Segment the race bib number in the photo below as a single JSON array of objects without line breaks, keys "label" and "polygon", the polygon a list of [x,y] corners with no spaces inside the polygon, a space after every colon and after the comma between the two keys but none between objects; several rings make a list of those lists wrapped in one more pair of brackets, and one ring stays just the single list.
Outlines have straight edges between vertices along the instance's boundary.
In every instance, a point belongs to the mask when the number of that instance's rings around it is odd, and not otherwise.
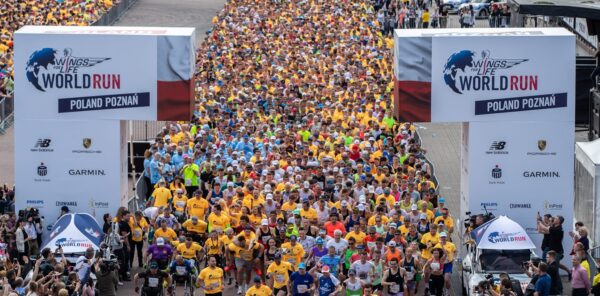
[{"label": "race bib number", "polygon": [[177,274],[181,276],[185,275],[187,272],[186,267],[184,266],[177,266],[176,269]]},{"label": "race bib number", "polygon": [[183,208],[185,206],[185,202],[181,201],[177,201],[176,204],[177,207],[179,208]]},{"label": "race bib number", "polygon": [[133,237],[137,239],[141,239],[143,234],[143,231],[139,229],[137,229],[133,231]]},{"label": "race bib number", "polygon": [[406,280],[408,281],[413,280],[414,276],[414,272],[407,272],[406,275]]},{"label": "race bib number", "polygon": [[192,186],[192,180],[190,179],[186,179],[184,180],[185,186]]},{"label": "race bib number", "polygon": [[210,290],[214,290],[219,288],[220,286],[221,285],[217,282],[214,282],[210,284],[209,287]]},{"label": "race bib number", "polygon": [[390,293],[394,293],[395,294],[400,292],[400,285],[396,284],[394,284],[390,286]]},{"label": "race bib number", "polygon": [[297,287],[298,293],[302,294],[307,292],[308,290],[308,286],[306,285],[298,285]]},{"label": "race bib number", "polygon": [[289,257],[287,261],[293,265],[295,265],[297,261],[296,257]]},{"label": "race bib number", "polygon": [[285,276],[283,275],[279,275],[279,274],[275,276],[275,281],[279,283],[283,283],[285,280]]},{"label": "race bib number", "polygon": [[149,278],[148,279],[148,286],[152,288],[154,288],[158,287],[159,283],[159,278],[151,277]]},{"label": "race bib number", "polygon": [[241,251],[240,253],[240,257],[244,260],[249,261],[253,259],[252,256],[253,258],[252,253],[252,251],[250,251],[244,250],[246,251]]},{"label": "race bib number", "polygon": [[376,247],[376,243],[374,242],[368,242],[367,245],[369,249],[372,249]]}]

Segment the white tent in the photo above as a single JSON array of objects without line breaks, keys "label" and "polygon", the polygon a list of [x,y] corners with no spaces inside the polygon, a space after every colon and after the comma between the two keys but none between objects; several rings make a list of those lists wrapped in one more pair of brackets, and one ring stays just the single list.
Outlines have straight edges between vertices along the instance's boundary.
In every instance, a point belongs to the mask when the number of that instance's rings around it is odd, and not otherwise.
[{"label": "white tent", "polygon": [[59,246],[61,246],[64,254],[83,254],[88,247],[94,248],[94,250],[98,250],[104,236],[102,230],[94,217],[86,213],[79,213],[75,214],[67,214],[62,216],[53,226],[47,242],[44,243],[44,248],[50,248],[54,253]]},{"label": "white tent", "polygon": [[521,225],[505,216],[500,216],[485,223],[471,232],[472,237],[474,238],[478,249],[503,250],[514,250],[533,249],[537,248]]},{"label": "white tent", "polygon": [[595,215],[589,213],[597,213],[600,209],[600,139],[590,142],[577,142],[575,146],[575,153],[576,157],[575,166],[575,191],[574,214],[574,220],[583,222],[589,229],[589,237],[592,241],[600,236],[600,222]]}]

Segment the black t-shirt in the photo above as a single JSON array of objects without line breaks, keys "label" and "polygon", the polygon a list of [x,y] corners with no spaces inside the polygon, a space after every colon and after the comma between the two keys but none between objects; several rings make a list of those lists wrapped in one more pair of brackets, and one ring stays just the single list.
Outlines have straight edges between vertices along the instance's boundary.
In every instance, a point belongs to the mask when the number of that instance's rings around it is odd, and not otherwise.
[{"label": "black t-shirt", "polygon": [[549,264],[548,265],[547,273],[551,278],[551,282],[550,295],[557,295],[562,294],[561,283],[561,279],[559,275],[559,262],[555,261]]},{"label": "black t-shirt", "polygon": [[564,253],[562,242],[564,234],[564,232],[562,228],[562,226],[551,226],[549,229],[548,245],[549,249],[561,254]]},{"label": "black t-shirt", "polygon": [[[145,279],[144,283],[144,287],[158,288],[162,287],[162,284],[165,279],[168,278],[168,274],[166,272],[159,270],[154,274],[149,270],[137,274],[140,279]],[[158,283],[158,287],[154,285]]]},{"label": "black t-shirt", "polygon": [[119,222],[119,235],[121,235],[123,233],[129,233],[128,237],[131,241],[132,235],[132,231],[130,226],[128,222],[122,220],[122,221]]}]

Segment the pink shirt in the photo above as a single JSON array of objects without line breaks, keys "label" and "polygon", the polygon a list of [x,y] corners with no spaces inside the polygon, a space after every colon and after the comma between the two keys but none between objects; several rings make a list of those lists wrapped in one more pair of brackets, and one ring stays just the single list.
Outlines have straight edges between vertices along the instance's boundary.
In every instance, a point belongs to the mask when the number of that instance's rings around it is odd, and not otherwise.
[{"label": "pink shirt", "polygon": [[573,289],[579,289],[584,288],[587,290],[591,289],[590,288],[590,282],[588,277],[587,272],[580,264],[579,266],[575,267],[572,268],[572,279],[571,284]]}]

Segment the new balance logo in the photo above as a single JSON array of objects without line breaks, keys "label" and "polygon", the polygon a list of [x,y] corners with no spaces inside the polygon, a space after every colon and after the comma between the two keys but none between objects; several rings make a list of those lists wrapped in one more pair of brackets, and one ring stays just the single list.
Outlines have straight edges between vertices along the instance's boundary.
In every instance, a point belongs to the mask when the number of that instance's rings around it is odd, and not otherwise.
[{"label": "new balance logo", "polygon": [[504,150],[506,143],[505,141],[493,141],[489,149],[490,150],[496,150],[494,151]]},{"label": "new balance logo", "polygon": [[38,140],[35,145],[35,148],[46,148],[50,146],[51,140],[52,139],[38,139]]}]

